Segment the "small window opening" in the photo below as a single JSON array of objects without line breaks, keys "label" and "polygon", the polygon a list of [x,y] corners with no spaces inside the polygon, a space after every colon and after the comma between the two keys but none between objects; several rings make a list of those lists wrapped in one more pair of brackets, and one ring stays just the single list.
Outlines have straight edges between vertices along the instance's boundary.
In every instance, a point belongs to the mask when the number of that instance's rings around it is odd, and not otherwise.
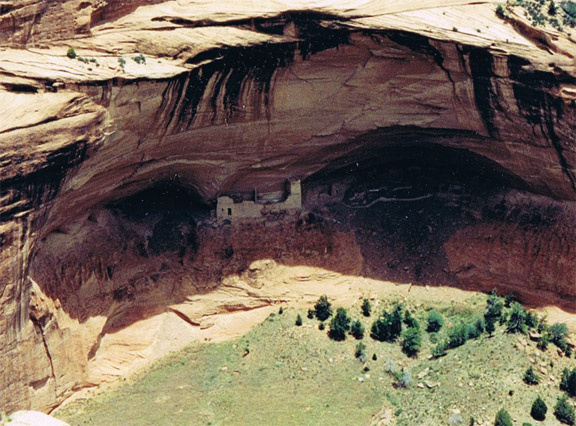
[{"label": "small window opening", "polygon": [[227,209],[228,215],[229,216],[233,215],[232,214],[232,209],[230,208]]}]

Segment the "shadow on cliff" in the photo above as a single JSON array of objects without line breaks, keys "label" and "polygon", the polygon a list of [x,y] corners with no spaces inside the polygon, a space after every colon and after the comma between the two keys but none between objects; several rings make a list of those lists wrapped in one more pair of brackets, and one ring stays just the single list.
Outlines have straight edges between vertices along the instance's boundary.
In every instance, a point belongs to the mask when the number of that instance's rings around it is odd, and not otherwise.
[{"label": "shadow on cliff", "polygon": [[[299,217],[275,215],[256,222],[234,225],[216,222],[211,216],[211,208],[195,192],[174,184],[158,186],[110,205],[95,209],[77,222],[64,226],[41,242],[32,264],[31,275],[48,297],[58,300],[66,314],[82,323],[93,317],[104,316],[109,318],[99,337],[120,330],[135,322],[167,311],[171,305],[187,302],[195,295],[208,294],[222,287],[229,276],[249,281],[254,261],[270,259],[283,266],[312,266],[341,274],[423,286],[444,285],[488,292],[495,288],[502,294],[512,293],[520,300],[533,306],[559,305],[573,313],[576,299],[570,281],[573,271],[574,239],[567,224],[574,218],[559,203],[506,187],[515,179],[485,160],[464,151],[425,145],[406,147],[386,150],[387,156],[356,152],[345,162],[339,161],[304,182],[305,210]],[[92,357],[99,347],[97,342],[91,351]],[[245,297],[259,297],[257,290]]]}]

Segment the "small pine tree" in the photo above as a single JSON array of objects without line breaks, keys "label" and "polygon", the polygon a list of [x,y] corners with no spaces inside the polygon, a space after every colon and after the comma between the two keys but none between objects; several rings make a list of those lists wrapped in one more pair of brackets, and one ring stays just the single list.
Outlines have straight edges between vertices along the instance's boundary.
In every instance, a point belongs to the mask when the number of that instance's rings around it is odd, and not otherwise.
[{"label": "small pine tree", "polygon": [[405,354],[409,356],[413,356],[417,354],[420,349],[422,341],[420,329],[417,327],[410,327],[402,333],[403,338],[402,343],[402,349]]},{"label": "small pine tree", "polygon": [[307,318],[309,319],[313,319],[315,314],[314,310],[310,309],[307,312]]},{"label": "small pine tree", "polygon": [[551,0],[549,4],[548,10],[548,14],[554,16],[556,15],[558,10],[556,5],[554,1],[555,0]]},{"label": "small pine tree", "polygon": [[554,413],[555,417],[561,422],[571,426],[574,425],[575,419],[575,413],[574,409],[568,400],[567,396],[563,395],[563,396],[559,397],[555,406]]},{"label": "small pine tree", "polygon": [[531,408],[531,416],[536,420],[541,421],[545,420],[547,411],[548,409],[546,404],[543,399],[539,396],[534,400],[534,401]]},{"label": "small pine tree", "polygon": [[439,331],[442,327],[444,323],[444,321],[443,317],[439,312],[435,310],[431,310],[428,314],[427,329],[428,332],[435,332]]},{"label": "small pine tree", "polygon": [[484,315],[486,322],[488,322],[488,318],[493,318],[497,320],[501,318],[503,310],[504,305],[501,298],[497,294],[494,290],[490,295],[487,300],[487,306]]},{"label": "small pine tree", "polygon": [[353,321],[351,325],[350,334],[358,340],[360,340],[364,338],[365,330],[364,325],[359,321]]},{"label": "small pine tree", "polygon": [[322,321],[319,325],[319,330],[324,330],[325,328],[325,323],[323,322]]},{"label": "small pine tree", "polygon": [[571,371],[567,368],[563,370],[561,378],[560,389],[564,391],[573,397],[576,397],[576,367]]},{"label": "small pine tree", "polygon": [[402,331],[403,313],[403,307],[400,303],[400,305],[396,305],[392,313],[391,320],[391,328],[392,338],[395,339],[400,336]]},{"label": "small pine tree", "polygon": [[369,317],[371,315],[371,311],[372,307],[370,302],[369,299],[365,298],[363,301],[361,309],[362,309],[362,313],[365,317]]},{"label": "small pine tree", "polygon": [[496,414],[494,426],[514,426],[511,419],[509,413],[504,409],[502,409]]},{"label": "small pine tree", "polygon": [[314,306],[315,313],[318,320],[323,321],[327,320],[332,314],[332,307],[326,295],[322,295]]},{"label": "small pine tree", "polygon": [[531,385],[535,385],[539,384],[540,381],[540,377],[535,373],[533,368],[531,365],[525,372],[523,377],[523,381],[527,384]]},{"label": "small pine tree", "polygon": [[70,47],[71,48],[68,48],[66,55],[69,59],[75,59],[77,57],[77,53],[76,53],[74,48]]},{"label": "small pine tree", "polygon": [[486,331],[491,337],[494,333],[495,330],[496,332],[496,318],[488,317],[490,318],[485,318],[486,327]]},{"label": "small pine tree", "polygon": [[338,307],[336,314],[330,323],[329,337],[334,340],[338,341],[342,341],[346,339],[346,334],[350,328],[350,318],[347,314],[346,308]]},{"label": "small pine tree", "polygon": [[404,319],[403,321],[407,328],[418,327],[419,327],[418,321],[415,319],[409,310],[406,310],[404,315]]},{"label": "small pine tree", "polygon": [[300,314],[298,314],[296,319],[295,324],[297,326],[302,326],[303,322],[302,318]]}]

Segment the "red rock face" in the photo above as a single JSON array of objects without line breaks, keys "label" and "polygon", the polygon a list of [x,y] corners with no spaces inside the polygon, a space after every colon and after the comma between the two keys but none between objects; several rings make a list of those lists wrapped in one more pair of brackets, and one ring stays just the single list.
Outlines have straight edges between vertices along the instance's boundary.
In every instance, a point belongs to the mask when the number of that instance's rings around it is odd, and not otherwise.
[{"label": "red rock face", "polygon": [[[3,45],[37,47],[46,44],[46,51],[11,50],[0,53],[0,101],[9,107],[0,112],[0,306],[0,333],[7,338],[0,350],[0,407],[49,409],[76,389],[105,380],[111,336],[143,319],[152,320],[197,294],[235,287],[226,280],[241,276],[255,287],[221,304],[211,302],[185,318],[197,326],[209,314],[265,304],[279,295],[265,292],[245,272],[254,261],[273,258],[275,264],[315,266],[339,274],[367,274],[379,279],[411,280],[417,284],[445,283],[489,290],[495,287],[524,294],[545,294],[552,302],[565,305],[574,300],[574,216],[576,152],[576,75],[572,57],[565,53],[566,37],[558,36],[554,53],[528,46],[514,30],[490,15],[491,23],[519,40],[480,39],[436,27],[434,37],[423,36],[426,21],[408,21],[409,29],[384,20],[350,19],[336,5],[333,15],[318,12],[286,13],[271,4],[268,15],[248,11],[233,19],[201,5],[174,11],[172,3],[136,9],[137,3],[73,2],[21,2],[0,12]],[[370,227],[370,216],[347,227],[338,207],[352,184],[345,179],[332,181],[330,190],[319,191],[318,177],[347,172],[354,176],[368,173],[376,163],[385,170],[406,168],[432,163],[449,184],[451,171],[497,182],[502,189],[503,210],[490,216],[497,192],[473,195],[474,207],[457,210],[463,219],[415,246],[411,234]],[[296,178],[304,181],[305,208],[318,209],[313,219],[283,223],[280,218],[234,230],[225,227],[211,231],[206,214],[217,195],[274,192]],[[169,201],[149,211],[150,217],[126,218],[120,207],[133,195],[167,182],[194,196],[168,208]],[[76,47],[86,62],[64,57],[69,44]],[[399,257],[422,263],[418,274],[411,263],[396,269]],[[132,56],[144,51],[147,65],[135,63]],[[370,239],[354,234],[355,229],[369,229]],[[441,193],[439,185],[416,196]],[[374,260],[384,251],[389,258],[382,265]],[[386,248],[392,240],[399,242],[400,252]],[[279,239],[286,250],[276,251]],[[129,366],[133,358],[118,361]],[[88,36],[73,41],[80,32]],[[124,67],[117,59],[126,56]]]}]

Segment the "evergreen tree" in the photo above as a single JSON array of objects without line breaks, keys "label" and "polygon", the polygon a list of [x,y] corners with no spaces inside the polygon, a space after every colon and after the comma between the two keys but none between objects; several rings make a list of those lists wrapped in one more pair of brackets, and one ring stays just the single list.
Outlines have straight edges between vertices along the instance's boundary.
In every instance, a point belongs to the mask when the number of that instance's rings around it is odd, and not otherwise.
[{"label": "evergreen tree", "polygon": [[439,331],[442,327],[444,322],[443,316],[439,312],[435,310],[431,310],[428,314],[428,318],[427,329],[428,332],[435,332]]},{"label": "evergreen tree", "polygon": [[485,320],[488,324],[489,319],[495,323],[502,317],[503,307],[503,303],[501,299],[494,290],[490,295],[487,300],[487,306],[484,315]]},{"label": "evergreen tree", "polygon": [[495,421],[494,426],[514,426],[511,419],[509,414],[505,409],[501,409],[497,414],[495,418]]},{"label": "evergreen tree", "polygon": [[559,397],[554,410],[554,414],[559,421],[566,424],[571,426],[574,425],[575,419],[575,412],[573,406],[569,402],[567,397],[564,395]]},{"label": "evergreen tree", "polygon": [[372,307],[370,302],[369,299],[365,298],[363,301],[361,309],[364,316],[368,317],[371,315],[371,311]]},{"label": "evergreen tree", "polygon": [[548,410],[547,406],[540,396],[538,396],[534,401],[531,408],[531,416],[536,420],[541,421],[545,420],[547,411]]},{"label": "evergreen tree", "polygon": [[409,310],[406,310],[404,315],[404,319],[403,321],[407,328],[418,327],[419,327],[418,321],[415,319]]},{"label": "evergreen tree", "polygon": [[514,302],[511,307],[512,307],[508,320],[507,327],[507,333],[521,333],[525,334],[527,332],[526,321],[526,312],[522,306],[518,303]]},{"label": "evergreen tree", "polygon": [[531,365],[525,372],[523,377],[523,381],[527,384],[531,385],[535,385],[539,383],[540,379],[540,378],[534,371],[533,367]]},{"label": "evergreen tree", "polygon": [[402,341],[402,348],[403,352],[409,356],[413,356],[417,354],[420,349],[422,341],[420,329],[417,327],[410,327],[402,333],[403,340]]},{"label": "evergreen tree", "polygon": [[342,341],[346,339],[346,334],[350,328],[350,318],[347,314],[346,308],[338,307],[336,314],[330,323],[329,337],[334,340],[338,341]]},{"label": "evergreen tree", "polygon": [[296,319],[295,324],[297,326],[302,326],[303,322],[302,318],[300,314],[298,314]]},{"label": "evergreen tree", "polygon": [[332,307],[326,295],[322,295],[314,306],[315,313],[318,320],[323,321],[327,320],[332,314]]},{"label": "evergreen tree", "polygon": [[573,397],[576,397],[576,367],[571,371],[567,368],[563,370],[561,378],[560,389],[564,391]]},{"label": "evergreen tree", "polygon": [[353,321],[351,325],[350,334],[353,336],[358,340],[363,339],[365,333],[365,329],[363,324],[359,321]]}]

